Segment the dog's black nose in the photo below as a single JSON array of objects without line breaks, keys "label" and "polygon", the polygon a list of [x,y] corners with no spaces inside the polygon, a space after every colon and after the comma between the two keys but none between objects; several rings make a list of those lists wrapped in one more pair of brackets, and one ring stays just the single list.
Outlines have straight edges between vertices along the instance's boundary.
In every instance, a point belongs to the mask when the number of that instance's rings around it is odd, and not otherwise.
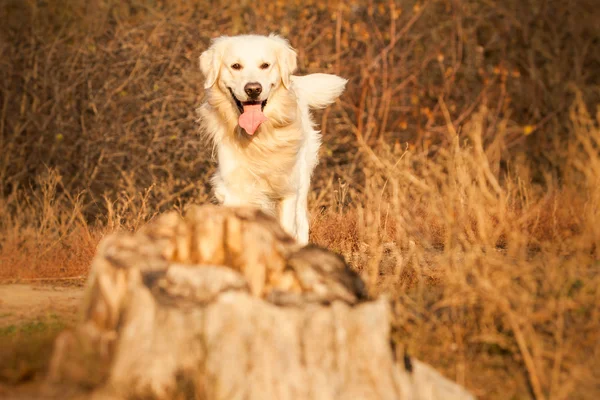
[{"label": "dog's black nose", "polygon": [[250,82],[252,83],[247,83],[244,88],[245,93],[247,94],[249,98],[254,99],[255,99],[260,95],[262,91],[262,87],[260,83],[256,82]]}]

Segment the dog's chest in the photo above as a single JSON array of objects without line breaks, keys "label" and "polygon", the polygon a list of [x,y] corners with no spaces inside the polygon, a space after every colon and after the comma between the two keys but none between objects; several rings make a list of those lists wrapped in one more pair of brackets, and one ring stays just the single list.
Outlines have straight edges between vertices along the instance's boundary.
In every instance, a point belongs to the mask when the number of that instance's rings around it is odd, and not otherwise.
[{"label": "dog's chest", "polygon": [[294,190],[295,175],[301,144],[299,140],[289,141],[263,137],[255,137],[251,142],[243,143],[224,143],[219,152],[219,168],[226,181],[242,185],[254,185],[256,189],[277,197]]}]

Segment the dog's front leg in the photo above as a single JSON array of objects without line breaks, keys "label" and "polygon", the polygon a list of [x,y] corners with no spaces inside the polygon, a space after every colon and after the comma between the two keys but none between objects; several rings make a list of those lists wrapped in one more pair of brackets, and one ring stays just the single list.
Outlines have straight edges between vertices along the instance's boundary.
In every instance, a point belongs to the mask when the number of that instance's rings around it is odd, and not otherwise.
[{"label": "dog's front leg", "polygon": [[234,207],[241,206],[245,205],[241,197],[237,195],[227,187],[221,177],[217,173],[213,178],[212,182],[214,187],[214,193],[215,197],[219,204],[228,207]]},{"label": "dog's front leg", "polygon": [[296,204],[295,216],[296,220],[296,236],[297,240],[301,245],[305,245],[309,243],[309,222],[306,198],[299,198]]},{"label": "dog's front leg", "polygon": [[286,232],[298,240],[297,233],[296,219],[297,195],[290,195],[281,200],[280,205],[279,220],[281,225]]}]

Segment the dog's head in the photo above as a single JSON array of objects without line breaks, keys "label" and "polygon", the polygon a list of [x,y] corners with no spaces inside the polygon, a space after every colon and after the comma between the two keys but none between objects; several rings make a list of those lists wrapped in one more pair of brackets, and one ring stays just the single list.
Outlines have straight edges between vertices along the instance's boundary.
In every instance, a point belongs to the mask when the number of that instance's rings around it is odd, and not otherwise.
[{"label": "dog's head", "polygon": [[253,35],[223,36],[213,40],[210,47],[200,55],[200,68],[205,77],[205,89],[209,90],[216,85],[219,90],[229,96],[232,103],[240,113],[239,123],[249,134],[253,134],[257,128],[266,118],[262,112],[272,94],[281,86],[287,89],[290,85],[290,77],[297,67],[296,53],[286,40],[276,35],[272,34],[268,36]]}]

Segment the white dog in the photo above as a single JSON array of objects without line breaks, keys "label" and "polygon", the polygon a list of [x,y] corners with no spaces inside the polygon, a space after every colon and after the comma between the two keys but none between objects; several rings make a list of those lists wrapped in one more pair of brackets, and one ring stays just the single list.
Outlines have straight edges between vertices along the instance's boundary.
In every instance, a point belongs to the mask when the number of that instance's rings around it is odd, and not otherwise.
[{"label": "white dog", "polygon": [[205,101],[198,111],[204,132],[212,141],[217,152],[218,167],[212,181],[217,201],[228,206],[254,206],[278,217],[282,227],[301,244],[308,244],[309,232],[307,200],[312,172],[318,162],[318,152],[321,142],[320,132],[315,129],[309,108],[323,108],[335,101],[344,90],[347,80],[328,74],[292,75],[297,66],[296,53],[284,38],[271,34],[270,36],[246,35],[229,37],[225,36],[213,40],[209,49],[200,55],[200,68],[205,77]]}]

